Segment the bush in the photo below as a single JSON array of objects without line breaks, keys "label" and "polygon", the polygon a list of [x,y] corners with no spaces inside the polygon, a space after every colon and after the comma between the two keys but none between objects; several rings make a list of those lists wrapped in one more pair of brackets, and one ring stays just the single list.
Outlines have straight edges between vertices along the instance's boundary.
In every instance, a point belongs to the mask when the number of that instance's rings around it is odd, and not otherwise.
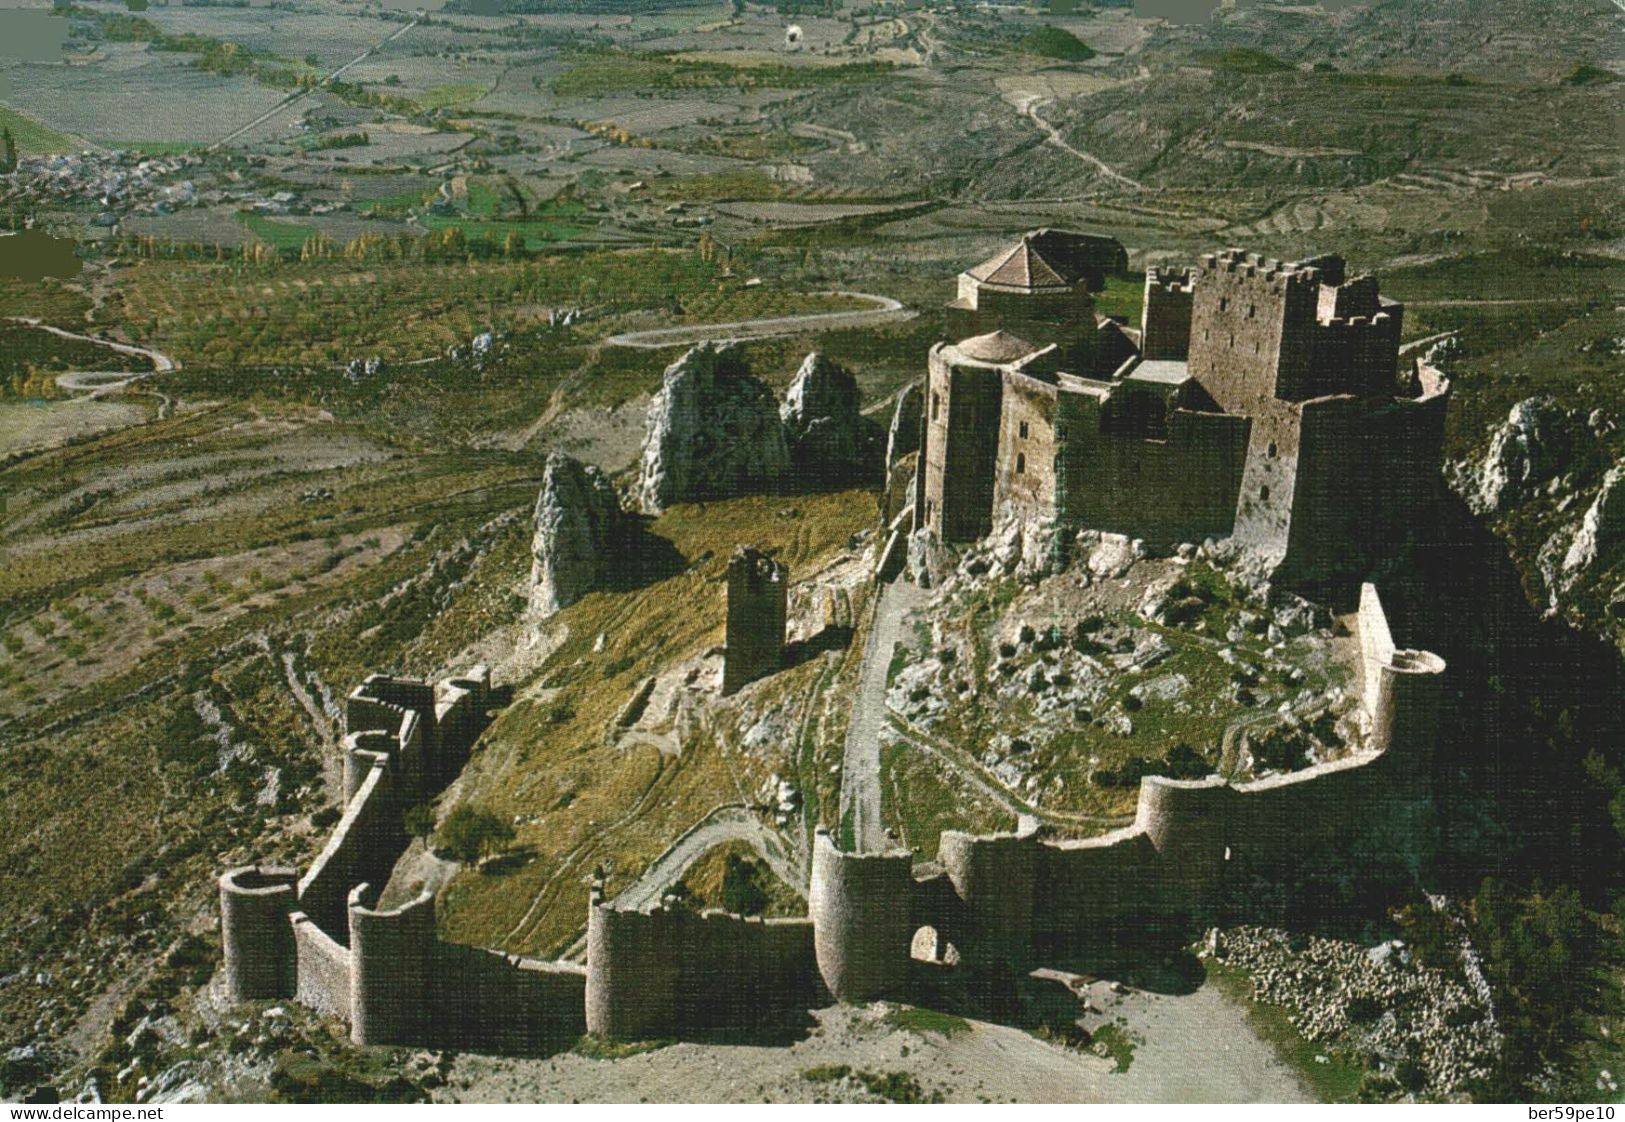
[{"label": "bush", "polygon": [[510,824],[487,809],[464,804],[452,811],[438,831],[436,850],[463,863],[471,863],[499,849],[514,837],[514,829]]}]

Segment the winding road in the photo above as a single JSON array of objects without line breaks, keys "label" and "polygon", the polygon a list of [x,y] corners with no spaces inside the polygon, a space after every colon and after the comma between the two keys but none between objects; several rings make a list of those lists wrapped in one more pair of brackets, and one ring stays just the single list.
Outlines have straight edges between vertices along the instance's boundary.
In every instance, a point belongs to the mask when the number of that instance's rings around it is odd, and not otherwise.
[{"label": "winding road", "polygon": [[795,333],[811,328],[842,329],[865,327],[884,322],[897,322],[912,318],[916,313],[892,298],[872,294],[847,291],[832,291],[814,294],[825,296],[839,296],[871,302],[875,306],[870,309],[807,314],[718,323],[698,324],[629,332],[609,336],[605,341],[609,345],[650,349],[693,344],[709,340],[758,338]]},{"label": "winding road", "polygon": [[153,371],[79,370],[66,372],[56,377],[57,385],[62,389],[95,395],[119,389],[152,374],[174,370],[179,366],[171,357],[156,350],[120,343],[97,337],[68,331],[45,323],[34,317],[9,317],[9,321],[26,325],[66,339],[105,347],[117,353],[144,357],[153,363]]}]

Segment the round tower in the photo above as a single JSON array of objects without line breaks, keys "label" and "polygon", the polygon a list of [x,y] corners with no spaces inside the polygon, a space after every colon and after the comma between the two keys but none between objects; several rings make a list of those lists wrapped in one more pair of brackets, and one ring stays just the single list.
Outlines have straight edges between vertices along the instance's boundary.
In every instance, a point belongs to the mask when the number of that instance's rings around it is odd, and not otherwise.
[{"label": "round tower", "polygon": [[622,911],[604,902],[602,882],[594,882],[588,916],[585,1016],[587,1032],[608,1038],[638,1040],[669,1034],[676,1019],[676,989],[680,948],[668,945],[654,917],[637,911]]},{"label": "round tower", "polygon": [[912,857],[906,850],[877,853],[846,853],[837,849],[827,830],[820,829],[815,837],[808,909],[814,925],[815,953],[819,971],[831,995],[844,1002],[864,1002],[899,990],[907,982],[912,934]]},{"label": "round tower", "polygon": [[222,940],[227,990],[233,1000],[242,1001],[290,997],[294,994],[295,949],[289,916],[295,905],[296,872],[289,867],[251,866],[232,870],[219,877]]},{"label": "round tower", "polygon": [[432,958],[435,940],[434,894],[426,891],[399,909],[375,910],[379,893],[364,883],[351,890],[348,899],[350,946],[352,958],[351,1037],[356,1044],[411,1044],[424,1043],[431,1000]]}]

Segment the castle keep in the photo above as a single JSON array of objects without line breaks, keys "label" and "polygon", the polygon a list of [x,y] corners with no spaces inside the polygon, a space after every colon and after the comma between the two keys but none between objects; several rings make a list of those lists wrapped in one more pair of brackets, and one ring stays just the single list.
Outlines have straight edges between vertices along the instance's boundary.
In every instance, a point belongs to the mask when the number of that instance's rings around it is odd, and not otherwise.
[{"label": "castle keep", "polygon": [[1016,247],[960,275],[960,296],[946,307],[949,330],[974,329],[979,333],[934,346],[929,355],[915,521],[945,541],[974,541],[1005,518],[1053,519],[1064,525],[1123,533],[1162,546],[1231,537],[1258,568],[1286,584],[1350,583],[1396,552],[1427,515],[1439,469],[1449,381],[1428,366],[1398,370],[1403,306],[1381,296],[1373,275],[1347,276],[1345,261],[1332,255],[1292,264],[1235,250],[1206,254],[1193,269],[1148,271],[1140,328],[1133,332],[1094,312],[1102,263],[1121,260],[1101,246],[1107,239],[1047,230],[1026,235]]}]

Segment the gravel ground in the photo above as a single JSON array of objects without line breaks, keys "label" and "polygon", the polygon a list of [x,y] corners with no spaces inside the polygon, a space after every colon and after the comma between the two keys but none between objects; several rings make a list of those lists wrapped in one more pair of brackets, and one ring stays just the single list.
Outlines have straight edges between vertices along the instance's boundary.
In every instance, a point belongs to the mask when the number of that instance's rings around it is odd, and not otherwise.
[{"label": "gravel ground", "polygon": [[785,1046],[681,1043],[618,1059],[593,1059],[574,1053],[527,1060],[464,1055],[455,1061],[439,1097],[452,1101],[687,1101],[780,1102],[876,1101],[856,1080],[811,1081],[802,1076],[809,1069],[845,1063],[856,1072],[909,1074],[927,1097],[936,1093],[949,1102],[1310,1102],[1299,1080],[1247,1026],[1243,1010],[1207,986],[1187,995],[1117,994],[1098,982],[1087,993],[1097,1021],[1111,1018],[1137,1043],[1128,1071],[1117,1072],[1113,1061],[1040,1040],[1017,1028],[973,1021],[969,1032],[921,1035],[886,1023],[891,1006],[833,1007],[815,1011],[807,1037]]}]

